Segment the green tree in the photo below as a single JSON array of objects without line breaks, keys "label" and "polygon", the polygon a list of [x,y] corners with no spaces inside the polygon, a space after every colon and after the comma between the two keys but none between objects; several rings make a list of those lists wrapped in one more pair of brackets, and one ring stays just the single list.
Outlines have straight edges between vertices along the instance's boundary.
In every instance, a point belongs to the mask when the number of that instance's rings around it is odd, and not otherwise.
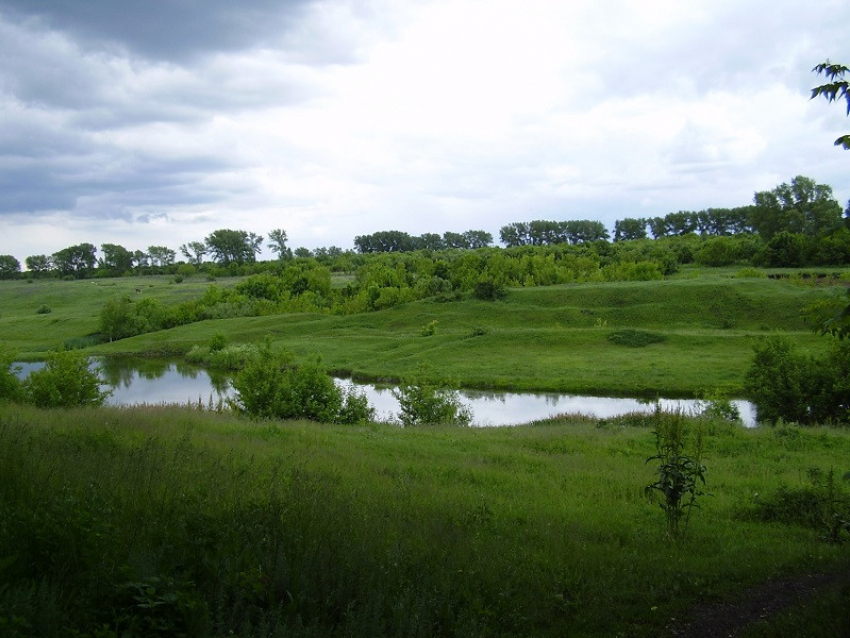
[{"label": "green tree", "polygon": [[111,393],[102,390],[99,375],[90,368],[88,358],[79,351],[59,351],[48,353],[45,367],[31,373],[22,385],[25,398],[40,408],[63,408],[79,406],[97,406],[103,404]]},{"label": "green tree", "polygon": [[[845,99],[847,106],[847,114],[850,115],[850,90],[848,90],[848,81],[844,79],[845,74],[850,73],[850,68],[840,64],[834,64],[828,61],[817,65],[811,70],[819,75],[823,74],[831,82],[812,88],[811,100],[821,95],[830,102]],[[841,146],[846,150],[850,150],[850,135],[843,135],[835,140],[834,145]]]},{"label": "green tree", "polygon": [[132,270],[134,262],[134,254],[122,246],[116,244],[106,243],[101,245],[102,258],[100,259],[99,268],[112,275],[120,275],[125,272]]},{"label": "green tree", "polygon": [[292,258],[292,252],[286,245],[288,239],[286,231],[281,228],[270,231],[268,237],[271,243],[267,246],[282,260]]},{"label": "green tree", "polygon": [[396,389],[391,392],[399,403],[400,409],[398,416],[399,421],[404,427],[420,425],[452,425],[467,426],[471,423],[472,414],[468,407],[462,404],[458,392],[448,388],[442,388],[427,382],[423,379],[415,379],[402,384]]},{"label": "green tree", "polygon": [[25,260],[27,271],[37,277],[43,276],[49,274],[53,267],[52,258],[46,255],[35,255],[31,256],[28,256]]},{"label": "green tree", "polygon": [[253,263],[261,249],[262,237],[242,230],[220,229],[210,234],[205,240],[206,245],[210,253],[220,265],[227,266],[233,263],[238,264]]},{"label": "green tree", "polygon": [[150,246],[148,249],[148,253],[150,260],[150,265],[156,267],[166,267],[172,265],[176,259],[176,255],[175,251],[164,246]]},{"label": "green tree", "polygon": [[193,241],[195,242],[189,242],[180,246],[181,253],[185,256],[189,263],[194,265],[197,267],[203,263],[203,257],[207,254],[208,250],[207,245],[203,242]]},{"label": "green tree", "polygon": [[0,279],[10,279],[16,277],[21,270],[20,262],[12,255],[0,255]]},{"label": "green tree", "polygon": [[627,218],[615,221],[614,232],[614,241],[625,241],[630,240],[643,239],[647,237],[647,220],[643,218]]},{"label": "green tree", "polygon": [[818,184],[810,178],[797,175],[790,184],[784,183],[769,191],[755,193],[754,199],[755,205],[751,212],[751,223],[754,230],[767,240],[784,231],[811,236],[823,236],[841,228],[842,222],[840,204],[834,199],[832,189],[829,185]]},{"label": "green tree", "polygon": [[95,254],[97,250],[95,246],[89,243],[83,243],[77,245],[71,246],[61,250],[53,254],[52,260],[57,270],[64,276],[72,276],[78,278],[83,278],[91,274],[94,269],[97,262]]}]

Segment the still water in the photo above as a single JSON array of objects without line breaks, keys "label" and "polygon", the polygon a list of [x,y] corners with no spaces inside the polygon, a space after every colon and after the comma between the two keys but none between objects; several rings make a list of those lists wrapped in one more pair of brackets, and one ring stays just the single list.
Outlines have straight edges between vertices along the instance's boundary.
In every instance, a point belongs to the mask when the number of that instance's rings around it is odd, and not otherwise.
[{"label": "still water", "polygon": [[[96,361],[93,365],[112,394],[106,403],[113,405],[201,404],[205,406],[225,401],[234,395],[228,374],[215,372],[174,361],[110,358]],[[655,408],[654,402],[634,398],[583,396],[553,393],[509,392],[491,392],[464,390],[460,392],[461,401],[471,410],[475,426],[492,426],[522,424],[562,414],[579,414],[600,418],[610,418],[633,412],[652,412]],[[381,420],[393,420],[400,408],[392,393],[392,388],[358,383],[343,379],[336,379],[336,383],[344,388],[353,388],[365,394]],[[697,413],[701,406],[698,400],[662,399],[658,400],[663,410],[682,410],[686,413]],[[747,401],[737,400],[732,403],[737,407],[746,426],[751,427],[756,424],[755,407]],[[19,363],[21,377],[44,365],[39,363]]]}]

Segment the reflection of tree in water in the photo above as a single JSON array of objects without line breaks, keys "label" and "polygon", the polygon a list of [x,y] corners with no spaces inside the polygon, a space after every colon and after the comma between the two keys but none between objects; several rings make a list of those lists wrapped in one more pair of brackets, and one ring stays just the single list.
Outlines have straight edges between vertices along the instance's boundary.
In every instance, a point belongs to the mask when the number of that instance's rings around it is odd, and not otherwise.
[{"label": "reflection of tree in water", "polygon": [[108,385],[115,388],[129,388],[133,381],[134,373],[134,369],[125,359],[117,357],[109,357],[100,359],[96,363],[96,367],[103,381]]},{"label": "reflection of tree in water", "polygon": [[174,364],[175,370],[179,373],[182,378],[197,379],[201,371],[196,367],[181,361],[179,361]]},{"label": "reflection of tree in water", "polygon": [[481,400],[491,402],[498,402],[502,404],[506,404],[508,400],[517,398],[523,400],[538,398],[542,398],[547,406],[557,406],[562,399],[569,399],[571,395],[561,395],[550,393],[539,393],[525,392],[519,393],[473,390],[475,391],[461,391],[461,395],[465,398],[471,400]]},{"label": "reflection of tree in water", "polygon": [[140,378],[148,380],[155,380],[164,376],[171,366],[169,362],[156,359],[136,359],[129,362],[129,366],[135,370]]},{"label": "reflection of tree in water", "polygon": [[230,377],[227,373],[219,371],[207,371],[211,385],[219,397],[226,395],[230,388]]}]

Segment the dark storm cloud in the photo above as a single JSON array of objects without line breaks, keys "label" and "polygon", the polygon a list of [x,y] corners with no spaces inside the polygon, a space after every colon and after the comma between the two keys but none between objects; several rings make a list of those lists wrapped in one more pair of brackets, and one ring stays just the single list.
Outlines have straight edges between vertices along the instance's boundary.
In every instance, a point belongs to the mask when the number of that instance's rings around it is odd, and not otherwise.
[{"label": "dark storm cloud", "polygon": [[280,40],[282,34],[306,11],[313,0],[147,0],[143,3],[120,0],[0,0],[0,12],[11,14],[19,19],[36,18],[53,30],[66,32],[96,48],[126,48],[141,56],[161,60],[183,60],[212,51],[231,51],[246,48],[262,47]]}]

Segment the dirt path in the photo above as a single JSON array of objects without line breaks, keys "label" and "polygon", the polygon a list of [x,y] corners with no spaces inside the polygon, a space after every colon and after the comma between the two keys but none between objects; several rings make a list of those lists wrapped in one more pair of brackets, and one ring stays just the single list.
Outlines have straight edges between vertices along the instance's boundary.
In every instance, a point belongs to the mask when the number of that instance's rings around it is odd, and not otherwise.
[{"label": "dirt path", "polygon": [[[808,574],[798,577],[771,581],[743,593],[735,602],[722,604],[700,605],[693,609],[687,622],[671,626],[668,635],[672,637],[703,638],[729,638],[738,636],[746,627],[769,618],[811,598],[824,589],[841,586],[850,586],[850,566],[845,565],[840,570],[823,574]],[[848,609],[845,633],[840,634],[840,638],[850,637],[850,609]]]}]

